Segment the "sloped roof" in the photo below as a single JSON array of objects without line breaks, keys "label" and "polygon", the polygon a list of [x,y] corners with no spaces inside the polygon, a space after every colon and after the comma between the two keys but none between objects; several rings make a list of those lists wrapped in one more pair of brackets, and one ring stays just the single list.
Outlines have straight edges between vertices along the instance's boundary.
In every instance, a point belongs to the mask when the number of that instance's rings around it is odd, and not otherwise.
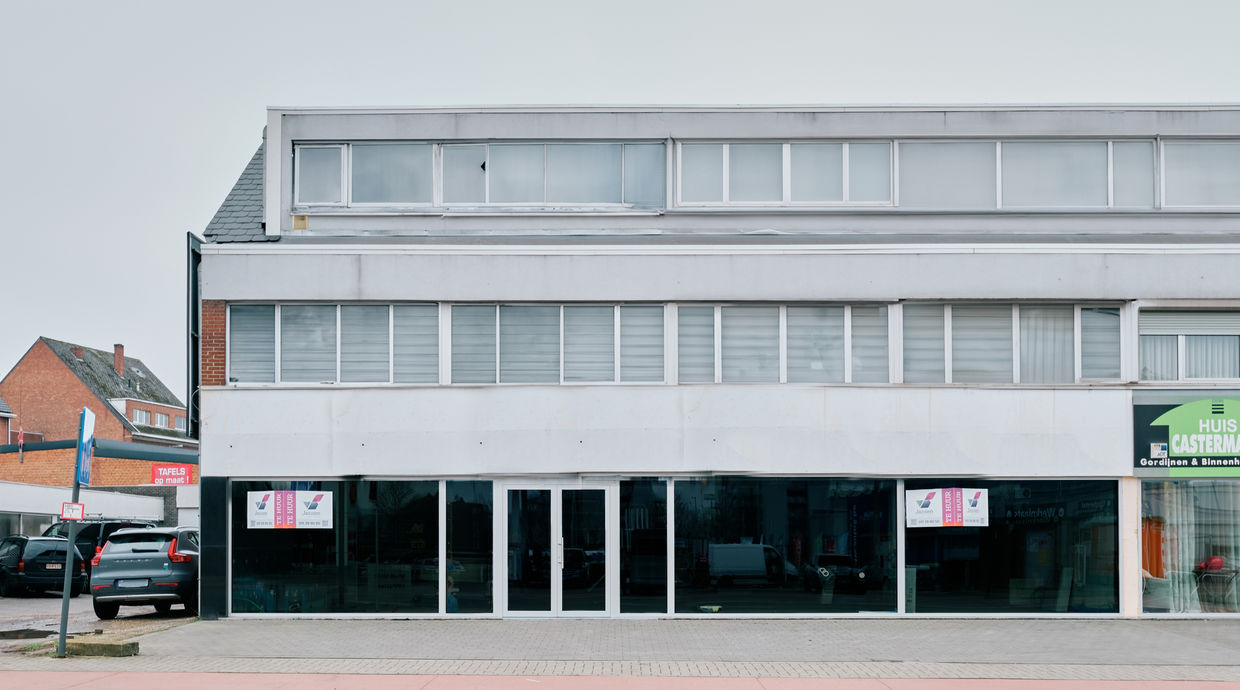
[{"label": "sloped roof", "polygon": [[[124,357],[125,373],[123,377],[114,369],[114,353],[41,337],[40,338],[91,391],[103,401],[119,398],[139,399],[171,406],[184,408],[183,404],[141,360],[129,356]],[[80,348],[82,355],[81,360],[72,353],[72,348]]]},{"label": "sloped roof", "polygon": [[265,146],[260,146],[203,232],[208,242],[257,242],[278,240],[278,237],[268,237],[265,233],[263,221]]},{"label": "sloped roof", "polygon": [[12,411],[2,398],[0,398],[0,415],[5,416],[12,416]]}]

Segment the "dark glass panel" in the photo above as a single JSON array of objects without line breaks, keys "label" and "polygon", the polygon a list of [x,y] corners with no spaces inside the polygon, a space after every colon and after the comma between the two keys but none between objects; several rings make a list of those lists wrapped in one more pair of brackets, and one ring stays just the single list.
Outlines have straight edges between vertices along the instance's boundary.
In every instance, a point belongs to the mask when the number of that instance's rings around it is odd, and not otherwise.
[{"label": "dark glass panel", "polygon": [[[232,612],[334,613],[339,612],[428,613],[438,612],[438,481],[240,482],[232,483]],[[248,527],[248,492],[269,492],[279,490],[295,490],[331,493],[332,528],[265,529]]]},{"label": "dark glass panel", "polygon": [[605,490],[574,490],[564,489],[562,493],[562,524],[564,547],[564,560],[561,572],[562,594],[562,611],[606,611],[605,549],[606,515]]},{"label": "dark glass panel", "polygon": [[538,611],[549,612],[551,608],[551,490],[508,490],[508,609],[512,611]]},{"label": "dark glass panel", "polygon": [[667,613],[667,521],[666,481],[653,479],[636,479],[620,482],[620,561],[621,583],[620,607],[621,613]]},{"label": "dark glass panel", "polygon": [[675,482],[675,563],[676,611],[683,613],[803,613],[887,611],[895,610],[895,481],[886,480],[861,480],[715,477]]},{"label": "dark glass panel", "polygon": [[446,550],[448,563],[446,613],[493,613],[493,489],[491,481],[446,481],[446,505],[447,515]]},{"label": "dark glass panel", "polygon": [[1035,480],[1021,481],[986,481],[974,479],[907,480],[906,490],[955,487],[988,489],[989,525],[984,527],[907,528],[906,533],[906,611],[911,612],[994,612],[1015,613],[1114,612],[1118,611],[1117,566],[1117,487],[1114,481]]}]

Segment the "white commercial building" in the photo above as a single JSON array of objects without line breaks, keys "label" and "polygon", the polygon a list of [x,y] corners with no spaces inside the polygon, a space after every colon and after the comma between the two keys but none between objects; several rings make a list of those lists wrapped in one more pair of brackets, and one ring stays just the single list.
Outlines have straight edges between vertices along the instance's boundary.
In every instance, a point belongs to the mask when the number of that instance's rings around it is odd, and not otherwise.
[{"label": "white commercial building", "polygon": [[1133,107],[270,109],[263,145],[190,255],[196,398],[190,409],[201,443],[204,616],[274,613],[412,616],[1048,615],[1203,615],[1240,613],[1236,577],[1240,554],[1240,108]]}]

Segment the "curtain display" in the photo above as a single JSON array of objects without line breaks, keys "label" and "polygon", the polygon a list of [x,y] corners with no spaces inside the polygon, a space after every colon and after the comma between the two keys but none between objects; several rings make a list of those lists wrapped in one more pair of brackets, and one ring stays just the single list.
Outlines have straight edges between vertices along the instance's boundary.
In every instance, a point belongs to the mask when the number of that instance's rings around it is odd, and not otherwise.
[{"label": "curtain display", "polygon": [[1228,479],[1210,480],[1172,480],[1143,482],[1142,503],[1142,524],[1143,610],[1149,612],[1190,613],[1240,613],[1240,592],[1238,588],[1238,568],[1240,564],[1240,481]]}]

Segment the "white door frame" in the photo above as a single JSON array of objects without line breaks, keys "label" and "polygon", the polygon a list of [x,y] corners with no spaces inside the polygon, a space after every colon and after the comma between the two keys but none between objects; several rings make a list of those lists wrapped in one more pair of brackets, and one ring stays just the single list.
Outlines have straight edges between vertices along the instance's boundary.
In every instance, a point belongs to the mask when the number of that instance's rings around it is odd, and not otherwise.
[{"label": "white door frame", "polygon": [[[495,502],[498,527],[496,534],[496,564],[499,575],[496,579],[496,592],[497,610],[505,617],[570,617],[591,618],[616,616],[619,610],[619,481],[583,478],[567,479],[558,478],[536,479],[496,480]],[[550,490],[551,540],[551,603],[549,611],[509,611],[508,591],[509,492],[513,490]],[[575,611],[563,609],[562,572],[564,557],[562,494],[564,490],[604,490],[605,520],[605,609],[601,611]]]}]

